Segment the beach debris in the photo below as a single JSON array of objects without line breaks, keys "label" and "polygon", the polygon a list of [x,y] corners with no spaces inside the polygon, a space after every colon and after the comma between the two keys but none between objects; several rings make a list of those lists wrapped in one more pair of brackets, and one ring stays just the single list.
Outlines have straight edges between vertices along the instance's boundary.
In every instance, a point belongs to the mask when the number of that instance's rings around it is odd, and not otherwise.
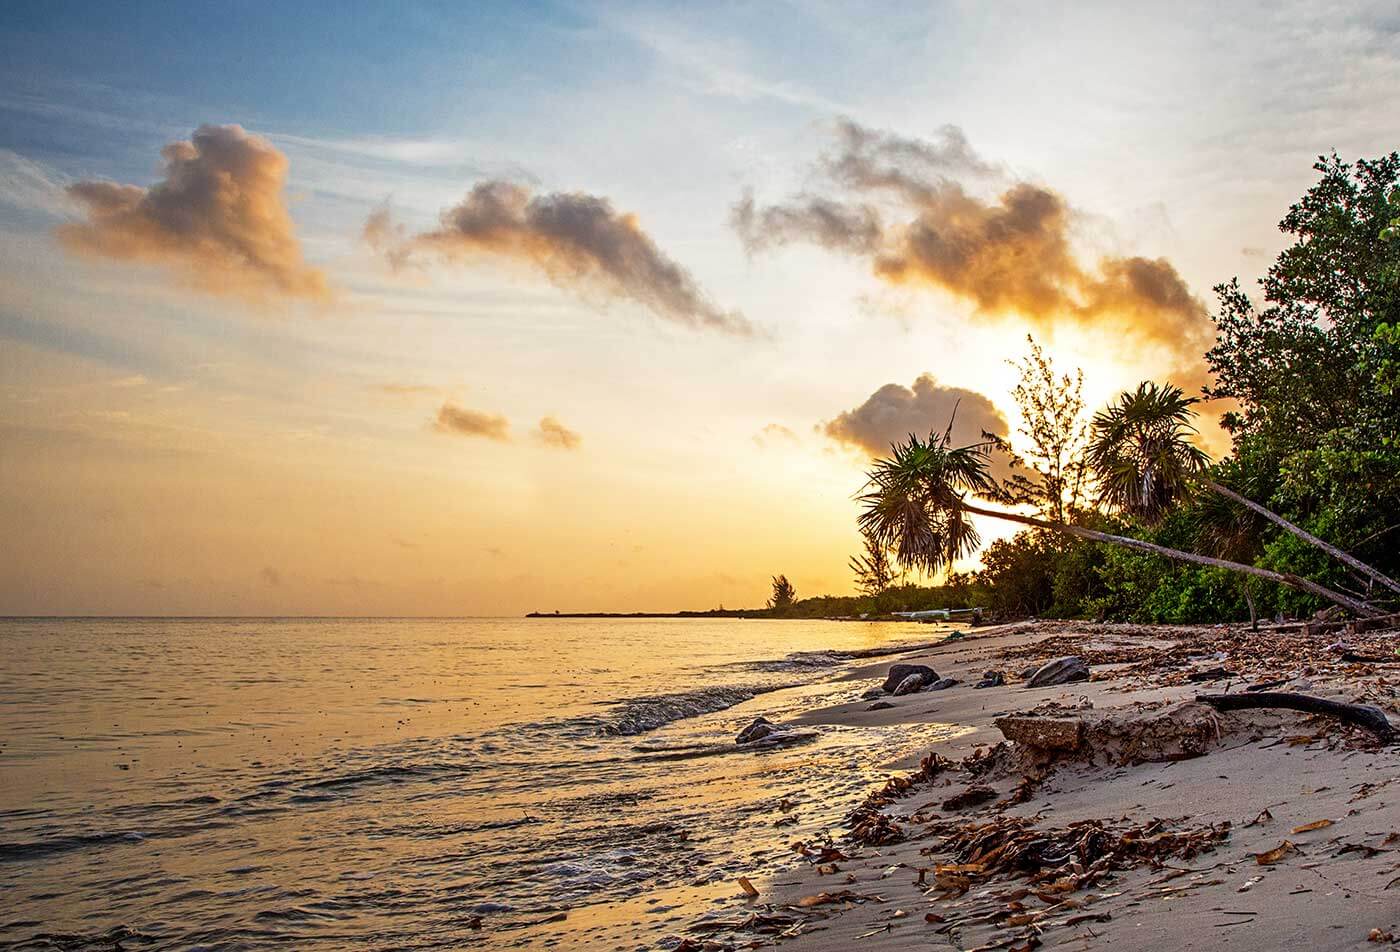
[{"label": "beach debris", "polygon": [[891,777],[882,788],[867,795],[862,805],[863,809],[874,809],[906,796],[917,786],[928,783],[947,770],[956,768],[956,764],[936,753],[927,754],[921,761],[918,770],[907,775]]},{"label": "beach debris", "polygon": [[1368,730],[1384,743],[1389,743],[1394,738],[1394,729],[1383,710],[1372,705],[1344,703],[1304,694],[1263,691],[1245,695],[1222,694],[1218,695],[1197,695],[1196,700],[1220,711],[1229,711],[1262,708],[1279,708],[1330,716]]},{"label": "beach debris", "polygon": [[795,905],[799,908],[809,908],[831,904],[852,903],[861,904],[865,902],[874,902],[881,903],[885,901],[881,896],[860,894],[848,889],[831,892],[825,891],[801,898]]},{"label": "beach debris", "polygon": [[1090,680],[1090,670],[1086,662],[1080,656],[1065,656],[1045,663],[1027,678],[1026,687],[1041,687],[1065,684]]},{"label": "beach debris", "polygon": [[1031,892],[1046,903],[1060,904],[1068,900],[1067,894],[1098,882],[1112,871],[1177,856],[1189,859],[1214,847],[1229,836],[1230,823],[1206,825],[1186,830],[1170,830],[1162,819],[1135,826],[1113,826],[1105,820],[1083,820],[1064,827],[1040,828],[1032,818],[999,816],[985,822],[944,821],[932,831],[942,835],[941,851],[951,852],[956,862],[936,865],[930,892],[940,891],[946,899],[959,896],[999,875],[1022,875],[1030,877]]},{"label": "beach debris", "polygon": [[1236,891],[1240,893],[1248,892],[1256,885],[1264,880],[1264,875],[1256,875],[1247,879],[1243,884],[1238,887]]},{"label": "beach debris", "polygon": [[853,813],[854,821],[847,838],[856,843],[863,845],[881,846],[901,842],[905,837],[904,830],[887,815],[877,809],[871,810],[858,810]]},{"label": "beach debris", "polygon": [[742,730],[736,737],[736,743],[742,745],[761,740],[781,730],[765,717],[759,716],[747,727]]},{"label": "beach debris", "polygon": [[943,677],[932,683],[927,686],[926,690],[931,691],[939,691],[948,689],[960,683],[959,679],[948,677]]},{"label": "beach debris", "polygon": [[1284,839],[1277,847],[1264,852],[1253,854],[1258,865],[1274,865],[1287,855],[1298,851],[1296,846],[1292,841]]},{"label": "beach debris", "polygon": [[992,670],[985,672],[982,678],[974,687],[979,689],[1002,686],[1006,683],[1003,675],[1000,671]]},{"label": "beach debris", "polygon": [[1189,682],[1203,682],[1237,677],[1238,673],[1225,668],[1217,666],[1209,669],[1189,672],[1186,677]]},{"label": "beach debris", "polygon": [[899,683],[893,692],[893,696],[903,696],[919,692],[924,687],[925,683],[924,675],[917,673],[911,673]]},{"label": "beach debris", "polygon": [[1017,715],[1009,715],[996,718],[994,724],[1010,742],[1037,749],[1072,752],[1079,749],[1084,733],[1084,723],[1082,719]]},{"label": "beach debris", "polygon": [[749,898],[756,898],[760,895],[759,891],[746,876],[739,876],[737,880],[738,885]]},{"label": "beach debris", "polygon": [[916,674],[921,676],[920,686],[933,683],[939,680],[939,674],[929,666],[921,664],[897,663],[890,667],[882,687],[885,692],[892,693],[909,677]]},{"label": "beach debris", "polygon": [[993,788],[983,785],[972,785],[961,792],[941,802],[941,809],[948,811],[960,810],[985,803],[996,798],[997,794]]},{"label": "beach debris", "polygon": [[1273,815],[1266,807],[1253,819],[1244,825],[1246,828],[1273,821]]},{"label": "beach debris", "polygon": [[864,691],[861,695],[861,699],[872,700],[886,696],[889,692],[880,686],[876,686]]},{"label": "beach debris", "polygon": [[1336,821],[1329,819],[1322,819],[1298,826],[1292,829],[1292,834],[1299,834],[1313,831],[1331,826]]},{"label": "beach debris", "polygon": [[884,700],[869,704],[865,709],[867,711],[879,711],[894,708],[896,705]]}]

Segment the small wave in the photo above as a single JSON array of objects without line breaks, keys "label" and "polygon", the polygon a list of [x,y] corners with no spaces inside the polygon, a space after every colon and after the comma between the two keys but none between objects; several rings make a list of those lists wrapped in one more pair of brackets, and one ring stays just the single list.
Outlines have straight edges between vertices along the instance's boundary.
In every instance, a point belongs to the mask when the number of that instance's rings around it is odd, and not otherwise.
[{"label": "small wave", "polygon": [[438,776],[447,773],[459,771],[463,768],[446,764],[412,764],[408,765],[386,764],[306,783],[306,787],[316,789],[335,789],[373,783],[397,783]]},{"label": "small wave", "polygon": [[92,847],[112,844],[140,842],[146,838],[140,832],[129,831],[125,832],[108,832],[59,836],[48,839],[26,842],[0,842],[0,862],[20,861]]},{"label": "small wave", "polygon": [[797,686],[796,684],[774,684],[770,685],[739,685],[717,686],[672,694],[643,696],[616,702],[612,705],[612,715],[597,723],[597,732],[604,735],[617,736],[632,736],[650,731],[675,721],[727,709],[764,693]]},{"label": "small wave", "polygon": [[768,659],[753,661],[734,662],[725,667],[765,672],[815,670],[835,667],[848,659],[839,652],[827,651],[813,651],[811,652],[796,652],[780,659]]}]

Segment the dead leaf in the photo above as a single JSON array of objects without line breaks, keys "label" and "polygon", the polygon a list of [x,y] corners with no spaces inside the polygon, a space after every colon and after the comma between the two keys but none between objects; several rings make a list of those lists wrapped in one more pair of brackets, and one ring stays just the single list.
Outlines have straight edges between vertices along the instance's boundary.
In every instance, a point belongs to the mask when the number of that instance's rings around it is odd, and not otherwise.
[{"label": "dead leaf", "polygon": [[850,890],[842,890],[834,892],[823,892],[801,898],[796,905],[802,908],[809,908],[821,905],[839,903],[848,901],[857,902],[862,902],[867,900],[880,901],[879,897],[863,896]]},{"label": "dead leaf", "polygon": [[1269,810],[1265,808],[1252,820],[1243,825],[1247,828],[1263,823],[1272,822],[1273,816]]},{"label": "dead leaf", "polygon": [[1296,827],[1292,830],[1292,834],[1299,834],[1325,828],[1333,825],[1335,821],[1328,819],[1323,819],[1315,821]]},{"label": "dead leaf", "polygon": [[1298,850],[1290,840],[1284,840],[1279,846],[1263,853],[1254,854],[1256,861],[1259,865],[1270,865],[1276,863],[1285,856]]}]

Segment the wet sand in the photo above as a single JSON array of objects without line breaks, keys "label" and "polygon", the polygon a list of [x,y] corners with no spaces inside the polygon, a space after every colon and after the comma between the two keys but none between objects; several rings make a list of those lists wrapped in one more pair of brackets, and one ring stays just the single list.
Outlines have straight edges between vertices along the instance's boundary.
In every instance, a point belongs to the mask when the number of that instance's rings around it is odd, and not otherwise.
[{"label": "wet sand", "polygon": [[[972,631],[969,637],[898,658],[961,680],[951,689],[881,699],[891,706],[876,711],[860,693],[884,680],[889,658],[851,671],[849,702],[802,713],[790,725],[961,724],[967,729],[930,750],[955,763],[869,804],[890,842],[858,842],[847,829],[822,832],[796,827],[792,870],[758,885],[759,897],[706,916],[681,942],[682,949],[746,947],[756,940],[801,950],[952,948],[1368,949],[1394,947],[1400,919],[1400,747],[1332,718],[1289,711],[1216,712],[1192,700],[1199,693],[1241,693],[1250,684],[1283,680],[1278,690],[1380,706],[1396,725],[1400,664],[1345,661],[1332,643],[1340,636],[1289,629],[1251,633],[1247,626],[1195,628],[1041,622]],[[1021,844],[1089,830],[1084,821],[1097,821],[1109,833],[1084,842],[1098,844],[1127,833],[1118,852],[1095,864],[1034,848],[1001,870],[995,853],[955,848],[971,830],[1018,830]],[[1085,743],[1075,753],[1052,754],[1004,741],[995,718],[1035,710],[1086,723]],[[1091,662],[1092,681],[1028,689],[1019,676],[1028,665],[1073,653]],[[1343,636],[1353,651],[1371,658],[1394,658],[1400,632]],[[946,801],[972,786],[989,786],[995,795],[982,805],[960,808]],[[984,670],[1003,671],[1007,685],[974,690]],[[1194,684],[1187,676],[1223,667],[1236,675]],[[920,766],[917,756],[891,765],[891,776],[906,775]]]}]

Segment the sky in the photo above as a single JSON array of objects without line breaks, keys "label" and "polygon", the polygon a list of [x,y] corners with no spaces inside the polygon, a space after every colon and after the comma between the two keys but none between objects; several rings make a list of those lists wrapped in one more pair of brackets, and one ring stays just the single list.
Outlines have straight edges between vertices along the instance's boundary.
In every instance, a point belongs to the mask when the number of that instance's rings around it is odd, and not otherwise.
[{"label": "sky", "polygon": [[1392,4],[849,4],[338,3],[82,3],[9,1],[0,10],[0,481],[0,614],[496,615],[538,610],[666,610],[760,605],[774,573],[787,573],[801,595],[850,593],[857,493],[872,455],[909,428],[984,428],[1015,435],[1014,367],[1032,333],[1060,368],[1082,368],[1091,407],[1147,377],[1200,387],[1214,284],[1238,276],[1250,289],[1285,242],[1276,222],[1312,182],[1318,154],[1373,158],[1400,145],[1400,16]]}]

